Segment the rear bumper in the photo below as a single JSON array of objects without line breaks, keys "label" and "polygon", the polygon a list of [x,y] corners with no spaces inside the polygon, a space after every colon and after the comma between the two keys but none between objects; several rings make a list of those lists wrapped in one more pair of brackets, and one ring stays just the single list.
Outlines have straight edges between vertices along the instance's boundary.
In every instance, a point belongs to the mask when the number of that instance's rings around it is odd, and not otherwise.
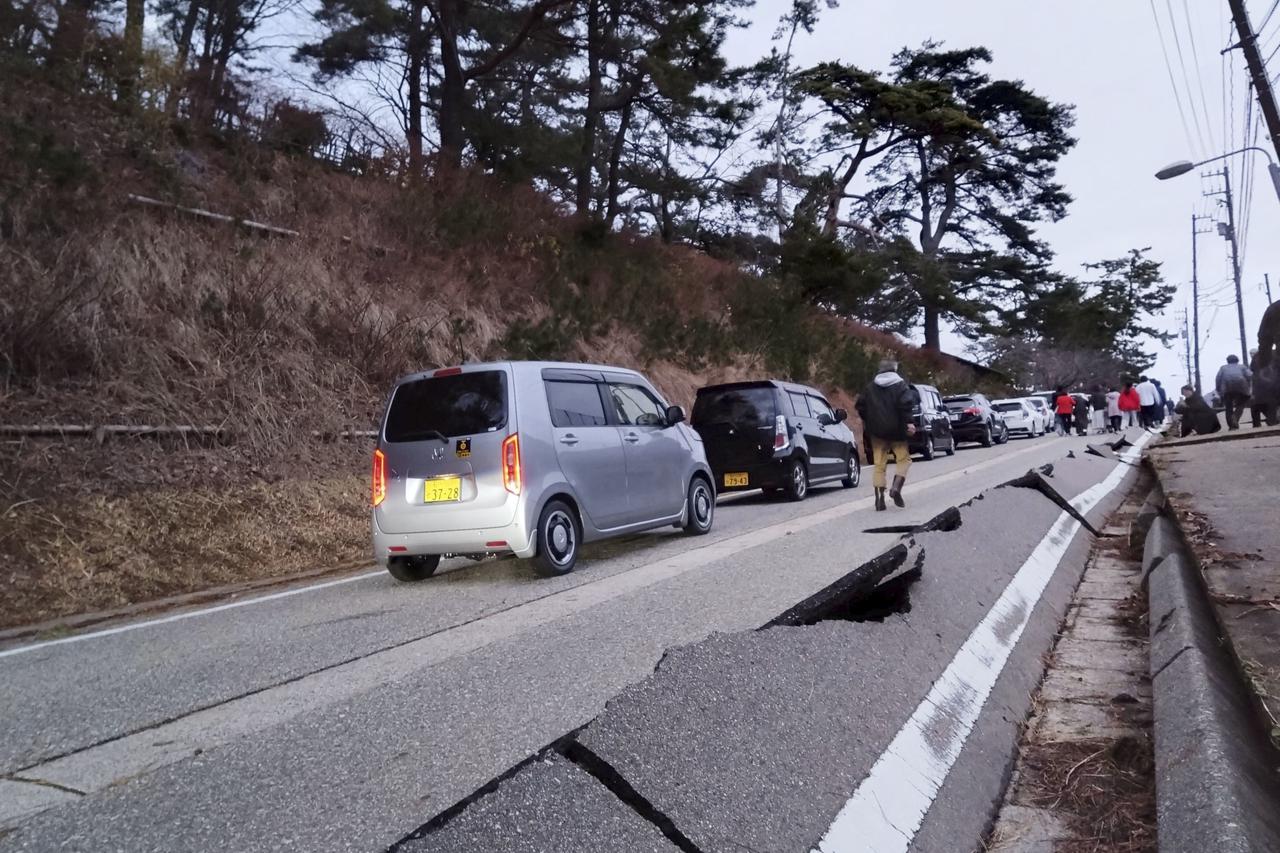
[{"label": "rear bumper", "polygon": [[978,441],[983,439],[987,425],[985,421],[975,420],[973,421],[952,422],[951,426],[952,434],[957,441]]},{"label": "rear bumper", "polygon": [[[375,563],[385,568],[391,557],[430,555],[498,553],[510,552],[521,558],[532,558],[537,548],[532,529],[519,520],[521,514],[517,514],[517,519],[509,524],[487,528],[451,531],[429,531],[405,533],[386,533],[379,528],[376,514],[372,519],[372,537]],[[403,550],[392,551],[392,547]]]},{"label": "rear bumper", "polygon": [[[790,457],[786,457],[740,466],[731,465],[724,467],[712,465],[712,478],[717,493],[725,493],[745,491],[763,488],[784,488],[787,484],[787,467]],[[749,482],[744,486],[725,486],[725,474],[746,474]]]}]

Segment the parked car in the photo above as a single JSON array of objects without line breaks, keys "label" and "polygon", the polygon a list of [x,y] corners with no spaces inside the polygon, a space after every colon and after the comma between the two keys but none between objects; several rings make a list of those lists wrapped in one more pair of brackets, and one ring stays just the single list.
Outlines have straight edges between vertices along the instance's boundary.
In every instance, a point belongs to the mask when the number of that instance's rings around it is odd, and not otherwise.
[{"label": "parked car", "polygon": [[1052,408],[1047,400],[1041,396],[1028,396],[1020,399],[1027,403],[1039,414],[1041,421],[1041,435],[1047,434],[1051,431],[1055,424],[1055,418]]},{"label": "parked car", "polygon": [[1038,437],[1044,433],[1045,429],[1042,417],[1028,400],[1017,398],[1011,399],[1001,399],[992,401],[992,406],[1000,415],[1010,435],[1024,435],[1028,437]]},{"label": "parked car", "polygon": [[434,574],[443,554],[511,553],[529,559],[542,575],[561,575],[574,569],[581,543],[673,524],[694,535],[710,532],[714,518],[714,489],[701,438],[686,422],[682,407],[668,405],[648,381],[636,371],[595,365],[536,362],[504,362],[468,365],[414,374],[399,380],[393,388],[373,458],[372,497],[372,535],[375,559],[400,581],[419,581]]},{"label": "parked car", "polygon": [[910,386],[915,394],[918,402],[913,412],[917,429],[915,435],[909,439],[908,446],[912,453],[920,453],[925,460],[932,460],[938,451],[943,451],[949,456],[954,455],[957,443],[948,413],[938,389],[930,385],[914,384]]},{"label": "parked car", "polygon": [[1008,433],[1003,420],[992,407],[990,401],[983,394],[975,393],[966,395],[944,397],[943,401],[949,413],[952,432],[957,441],[966,441],[977,442],[986,447],[1007,442]]},{"label": "parked car", "polygon": [[717,491],[726,492],[760,488],[767,493],[782,491],[792,500],[803,500],[812,485],[840,482],[847,488],[857,487],[861,474],[861,462],[853,434],[846,425],[847,414],[843,409],[833,408],[820,392],[807,386],[772,380],[706,386],[698,391],[690,423],[702,438]]}]

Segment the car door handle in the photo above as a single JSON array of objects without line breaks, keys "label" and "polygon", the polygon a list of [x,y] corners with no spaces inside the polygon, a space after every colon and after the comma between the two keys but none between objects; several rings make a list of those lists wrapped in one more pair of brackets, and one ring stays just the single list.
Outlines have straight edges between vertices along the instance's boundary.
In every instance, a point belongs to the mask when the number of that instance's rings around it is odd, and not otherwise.
[{"label": "car door handle", "polygon": [[624,436],[624,440],[630,443],[636,443],[640,441],[640,436],[636,433],[632,432],[628,433]]},{"label": "car door handle", "polygon": [[580,441],[574,434],[566,434],[560,438],[560,443],[570,446],[575,445]]}]

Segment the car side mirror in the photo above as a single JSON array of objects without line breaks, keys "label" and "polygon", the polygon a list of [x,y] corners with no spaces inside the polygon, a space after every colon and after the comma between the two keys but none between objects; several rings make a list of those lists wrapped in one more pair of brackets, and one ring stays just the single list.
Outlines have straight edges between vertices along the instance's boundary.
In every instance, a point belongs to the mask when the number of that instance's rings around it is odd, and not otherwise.
[{"label": "car side mirror", "polygon": [[687,416],[683,407],[677,405],[672,405],[667,408],[665,414],[668,427],[669,426],[684,422]]},{"label": "car side mirror", "polygon": [[823,412],[818,415],[817,421],[822,426],[827,426],[836,423],[836,421],[830,414]]},{"label": "car side mirror", "polygon": [[837,423],[844,422],[848,420],[848,412],[843,408],[837,408],[835,411],[835,419]]}]

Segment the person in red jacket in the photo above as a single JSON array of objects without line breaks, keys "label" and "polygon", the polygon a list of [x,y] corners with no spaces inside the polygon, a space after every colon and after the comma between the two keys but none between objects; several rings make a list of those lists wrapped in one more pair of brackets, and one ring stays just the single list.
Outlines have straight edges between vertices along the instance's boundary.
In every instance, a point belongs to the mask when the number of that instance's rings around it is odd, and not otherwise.
[{"label": "person in red jacket", "polygon": [[1056,389],[1054,400],[1056,419],[1056,431],[1059,436],[1070,435],[1071,428],[1075,407],[1075,399],[1066,392],[1065,388],[1060,386]]},{"label": "person in red jacket", "polygon": [[1122,418],[1121,429],[1138,425],[1138,412],[1142,409],[1140,395],[1132,382],[1125,382],[1118,403]]}]

